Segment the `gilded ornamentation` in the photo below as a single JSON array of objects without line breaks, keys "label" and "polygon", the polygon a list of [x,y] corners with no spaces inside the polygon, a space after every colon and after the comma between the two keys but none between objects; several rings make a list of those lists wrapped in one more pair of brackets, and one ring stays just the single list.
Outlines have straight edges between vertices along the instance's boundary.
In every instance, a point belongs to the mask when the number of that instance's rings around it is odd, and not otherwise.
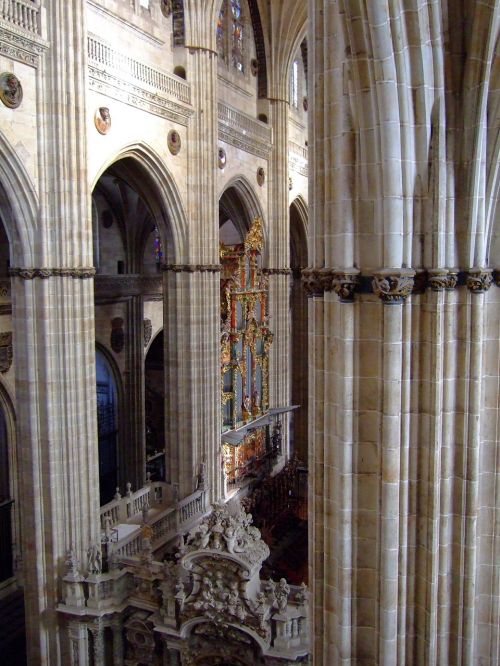
[{"label": "gilded ornamentation", "polygon": [[408,269],[385,269],[374,274],[372,285],[374,293],[377,294],[384,304],[399,304],[405,302],[408,296],[412,293],[415,271]]},{"label": "gilded ornamentation", "polygon": [[245,239],[244,246],[246,251],[250,251],[252,250],[261,253],[263,249],[264,245],[264,239],[263,222],[261,218],[255,218]]},{"label": "gilded ornamentation", "polygon": [[111,118],[110,111],[108,107],[100,107],[96,109],[94,116],[94,123],[97,130],[101,135],[106,135],[110,131],[111,127]]},{"label": "gilded ornamentation", "polygon": [[176,155],[180,152],[181,146],[181,138],[179,134],[176,130],[170,130],[167,137],[167,144],[170,151],[172,155]]},{"label": "gilded ornamentation", "polygon": [[450,269],[432,269],[428,271],[428,283],[431,290],[437,292],[447,290],[453,290],[456,288],[458,280],[458,272]]},{"label": "gilded ornamentation", "polygon": [[10,109],[15,109],[19,107],[23,98],[23,89],[20,81],[12,72],[4,72],[0,74],[0,100],[4,105]]},{"label": "gilded ornamentation", "polygon": [[468,270],[466,281],[468,289],[473,293],[483,293],[489,290],[493,282],[492,269],[484,268],[472,268]]},{"label": "gilded ornamentation", "polygon": [[334,271],[333,274],[332,286],[334,292],[338,295],[340,302],[354,302],[354,294],[359,282],[359,270],[352,270]]}]

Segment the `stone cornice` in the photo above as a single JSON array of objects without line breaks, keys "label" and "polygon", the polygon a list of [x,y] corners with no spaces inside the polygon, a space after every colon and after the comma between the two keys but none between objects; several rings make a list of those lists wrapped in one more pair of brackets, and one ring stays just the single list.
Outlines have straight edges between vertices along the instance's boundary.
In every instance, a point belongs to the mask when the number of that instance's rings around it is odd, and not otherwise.
[{"label": "stone cornice", "polygon": [[9,275],[12,277],[18,277],[24,280],[32,280],[36,278],[45,279],[53,277],[69,277],[77,279],[89,279],[94,277],[96,272],[94,267],[79,267],[71,268],[67,267],[63,268],[50,268],[46,267],[40,268],[26,268],[14,267],[9,269]]},{"label": "stone cornice", "polygon": [[188,273],[203,272],[210,272],[214,273],[221,272],[221,268],[220,264],[162,264],[161,268],[163,272],[164,271],[178,273],[184,272]]},{"label": "stone cornice", "polygon": [[473,267],[467,270],[466,281],[467,288],[473,293],[483,293],[489,290],[493,282],[493,270],[488,268],[477,267]]},{"label": "stone cornice", "polygon": [[40,57],[50,44],[36,34],[33,34],[14,25],[4,20],[0,19],[0,54],[17,61],[31,66],[36,68],[39,64]]}]

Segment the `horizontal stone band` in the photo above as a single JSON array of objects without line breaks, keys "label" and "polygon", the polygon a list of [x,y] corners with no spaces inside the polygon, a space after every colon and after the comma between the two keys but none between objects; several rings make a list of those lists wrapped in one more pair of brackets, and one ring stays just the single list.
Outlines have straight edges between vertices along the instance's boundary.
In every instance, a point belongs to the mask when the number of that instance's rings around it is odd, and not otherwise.
[{"label": "horizontal stone band", "polygon": [[15,267],[9,269],[9,275],[12,277],[19,277],[25,280],[31,280],[36,278],[43,279],[47,279],[51,277],[71,277],[77,279],[89,279],[95,277],[96,269],[93,267],[61,268],[25,268]]},{"label": "horizontal stone band", "polygon": [[163,264],[161,267],[163,271],[176,272],[176,273],[185,272],[189,273],[202,272],[211,272],[215,273],[221,271],[221,267],[220,264],[210,264],[206,265],[196,264]]}]

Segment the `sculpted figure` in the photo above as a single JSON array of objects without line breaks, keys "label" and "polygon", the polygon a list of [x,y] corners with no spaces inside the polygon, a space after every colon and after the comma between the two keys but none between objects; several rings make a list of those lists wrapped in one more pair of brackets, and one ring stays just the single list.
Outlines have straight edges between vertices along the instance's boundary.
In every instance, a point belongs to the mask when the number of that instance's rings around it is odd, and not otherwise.
[{"label": "sculpted figure", "polygon": [[100,574],[102,570],[101,553],[99,548],[96,544],[92,544],[89,548],[87,552],[88,569],[89,573],[94,574]]}]

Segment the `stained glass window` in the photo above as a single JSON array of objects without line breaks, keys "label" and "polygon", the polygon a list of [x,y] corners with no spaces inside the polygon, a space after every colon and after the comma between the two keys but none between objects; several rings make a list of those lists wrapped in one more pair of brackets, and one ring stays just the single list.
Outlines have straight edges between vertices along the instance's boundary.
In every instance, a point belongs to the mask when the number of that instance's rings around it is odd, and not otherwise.
[{"label": "stained glass window", "polygon": [[219,57],[220,58],[225,61],[227,59],[226,40],[226,0],[224,0],[222,3],[217,24],[217,31],[216,35],[217,41],[217,49]]},{"label": "stained glass window", "polygon": [[158,266],[162,263],[163,255],[161,239],[159,231],[157,226],[155,224],[154,231],[154,249],[155,261]]},{"label": "stained glass window", "polygon": [[232,27],[231,36],[232,34],[232,64],[238,71],[243,72],[244,70],[244,50],[243,46],[244,36],[244,31],[242,19],[241,0],[230,0],[231,9]]}]

